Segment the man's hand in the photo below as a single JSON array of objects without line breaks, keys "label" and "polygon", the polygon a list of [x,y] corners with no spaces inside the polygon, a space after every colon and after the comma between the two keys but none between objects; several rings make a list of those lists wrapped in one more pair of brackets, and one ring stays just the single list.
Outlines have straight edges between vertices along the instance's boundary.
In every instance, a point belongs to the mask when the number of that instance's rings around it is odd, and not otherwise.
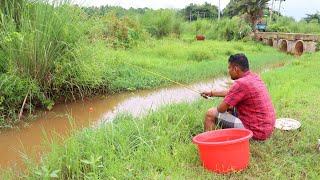
[{"label": "man's hand", "polygon": [[234,108],[234,106],[229,106],[227,110],[230,114],[233,114]]},{"label": "man's hand", "polygon": [[201,96],[207,99],[208,97],[212,97],[213,95],[212,96],[212,91],[205,91],[199,94],[201,95]]}]

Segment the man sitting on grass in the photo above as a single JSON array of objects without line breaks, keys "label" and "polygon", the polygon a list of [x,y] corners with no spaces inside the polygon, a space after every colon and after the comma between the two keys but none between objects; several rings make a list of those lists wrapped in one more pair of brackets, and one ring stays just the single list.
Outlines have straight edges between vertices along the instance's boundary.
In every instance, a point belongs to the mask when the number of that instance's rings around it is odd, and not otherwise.
[{"label": "man sitting on grass", "polygon": [[[229,64],[228,68],[231,79],[236,81],[228,91],[205,91],[201,94],[205,97],[224,97],[223,101],[219,104],[217,108],[210,108],[206,115],[204,123],[204,130],[207,131],[215,129],[215,125],[219,124],[220,127],[225,128],[245,128],[251,130],[253,133],[253,139],[260,140],[264,140],[269,138],[273,131],[276,117],[274,108],[270,96],[264,83],[258,74],[252,73],[249,69],[249,63],[247,57],[243,54],[230,55],[229,61],[228,59]],[[226,112],[233,110],[233,112]]]}]

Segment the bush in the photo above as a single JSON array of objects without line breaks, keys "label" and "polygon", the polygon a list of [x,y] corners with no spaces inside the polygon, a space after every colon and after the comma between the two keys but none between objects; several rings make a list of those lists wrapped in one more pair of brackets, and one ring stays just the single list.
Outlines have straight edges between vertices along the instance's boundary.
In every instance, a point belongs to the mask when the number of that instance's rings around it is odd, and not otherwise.
[{"label": "bush", "polygon": [[193,22],[189,25],[185,25],[185,30],[195,35],[197,34],[201,34],[205,35],[206,39],[219,40],[225,40],[230,41],[235,40],[239,40],[246,37],[250,31],[250,26],[243,20],[239,17],[234,17],[231,19],[226,18],[219,21],[215,20],[215,21],[204,20],[200,20]]},{"label": "bush", "polygon": [[40,99],[40,91],[39,87],[37,83],[28,78],[22,78],[14,75],[6,74],[1,74],[0,77],[0,128],[8,127],[14,124],[17,120],[19,111],[22,107],[22,103],[27,96],[28,100],[25,106],[26,110],[32,111],[32,107],[33,105],[31,99]]},{"label": "bush", "polygon": [[213,22],[209,20],[203,19],[199,19],[201,20],[198,20],[192,23],[192,28],[194,33],[198,35],[203,35],[207,33],[212,27],[213,26]]},{"label": "bush", "polygon": [[281,16],[282,17],[277,16],[279,17],[276,17],[275,21],[268,24],[267,31],[272,32],[276,32],[295,33],[309,33],[320,34],[320,27],[318,22],[314,21],[309,22],[302,20],[296,23],[295,19],[289,17],[285,17]]},{"label": "bush", "polygon": [[267,27],[267,31],[272,32],[290,32],[288,27],[277,24],[272,24]]},{"label": "bush", "polygon": [[320,50],[320,45],[319,41],[316,45],[316,52],[319,52]]},{"label": "bush", "polygon": [[181,31],[181,25],[183,21],[181,17],[179,17],[175,11],[171,10],[148,10],[144,15],[140,16],[140,21],[151,35],[157,38],[160,38],[168,36],[172,34],[180,35]]},{"label": "bush", "polygon": [[132,19],[128,17],[120,17],[122,18],[116,17],[117,16],[111,14],[102,18],[103,27],[102,38],[106,41],[108,45],[114,48],[130,48],[137,45],[140,40],[144,39],[145,34],[141,26],[137,20]]}]

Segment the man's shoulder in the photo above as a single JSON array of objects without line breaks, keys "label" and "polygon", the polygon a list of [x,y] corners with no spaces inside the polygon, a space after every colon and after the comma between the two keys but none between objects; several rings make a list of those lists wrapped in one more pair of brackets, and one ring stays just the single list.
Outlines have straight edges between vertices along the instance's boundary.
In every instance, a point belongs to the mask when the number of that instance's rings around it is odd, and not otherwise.
[{"label": "man's shoulder", "polygon": [[250,83],[252,81],[259,81],[261,80],[261,76],[260,78],[259,74],[251,72],[250,70],[249,72],[247,72],[245,76],[235,81],[237,81],[242,84]]},{"label": "man's shoulder", "polygon": [[236,80],[235,81],[234,85],[236,88],[240,88],[246,90],[254,88],[256,86],[262,85],[260,84],[263,83],[263,82],[261,78],[258,74],[254,73],[250,73],[245,76]]}]

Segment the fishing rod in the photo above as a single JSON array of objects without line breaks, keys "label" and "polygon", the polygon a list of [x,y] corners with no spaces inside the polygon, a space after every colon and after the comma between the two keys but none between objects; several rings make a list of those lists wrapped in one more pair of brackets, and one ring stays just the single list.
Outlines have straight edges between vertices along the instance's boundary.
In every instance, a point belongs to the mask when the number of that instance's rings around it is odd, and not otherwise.
[{"label": "fishing rod", "polygon": [[143,68],[132,64],[127,62],[123,62],[123,63],[128,65],[139,69],[149,73],[157,76],[162,78],[163,79],[164,79],[179,85],[189,90],[201,95],[203,97],[207,99],[213,99],[213,97],[206,96],[201,92],[191,88],[186,85],[183,84],[168,78],[158,73],[156,73],[154,72]]}]

